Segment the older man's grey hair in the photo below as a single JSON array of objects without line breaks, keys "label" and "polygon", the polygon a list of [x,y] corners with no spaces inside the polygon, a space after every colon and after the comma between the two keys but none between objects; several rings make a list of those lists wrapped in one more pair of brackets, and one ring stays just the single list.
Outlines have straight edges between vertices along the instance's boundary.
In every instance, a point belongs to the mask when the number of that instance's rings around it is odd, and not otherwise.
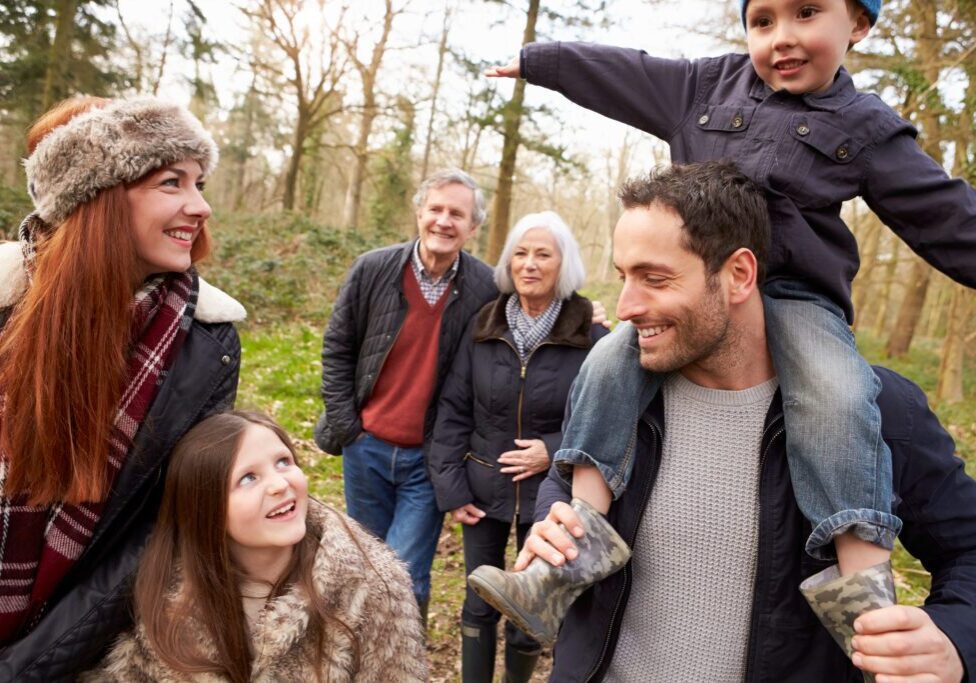
[{"label": "older man's grey hair", "polygon": [[472,190],[474,197],[472,220],[475,228],[482,225],[486,217],[486,201],[483,193],[473,178],[469,174],[459,169],[453,168],[440,171],[430,176],[422,182],[413,198],[414,206],[419,210],[424,204],[431,189],[437,189],[453,184],[460,184]]},{"label": "older man's grey hair", "polygon": [[495,281],[500,293],[511,293],[515,291],[510,266],[514,250],[525,234],[530,230],[538,228],[546,230],[552,235],[562,259],[555,289],[555,298],[567,299],[584,284],[586,275],[578,244],[570,229],[557,213],[550,211],[544,212],[529,214],[519,220],[509,233],[494,272]]}]

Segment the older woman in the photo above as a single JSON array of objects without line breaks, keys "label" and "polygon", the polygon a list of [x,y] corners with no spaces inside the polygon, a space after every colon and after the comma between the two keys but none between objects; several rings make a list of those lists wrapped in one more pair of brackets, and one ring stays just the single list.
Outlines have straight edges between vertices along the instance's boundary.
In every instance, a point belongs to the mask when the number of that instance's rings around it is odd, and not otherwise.
[{"label": "older woman", "polygon": [[[585,274],[577,243],[558,215],[550,211],[524,216],[511,231],[494,274],[501,295],[483,308],[470,323],[441,395],[428,461],[439,507],[463,524],[466,573],[485,563],[503,568],[510,528],[514,520],[519,549],[532,522],[537,489],[560,443],[563,412],[570,386],[593,343],[607,331],[591,324],[592,304],[574,291],[583,284]],[[467,683],[492,681],[498,612],[468,588],[462,612],[462,680]],[[541,646],[508,622],[506,626],[505,681],[529,681]]]}]

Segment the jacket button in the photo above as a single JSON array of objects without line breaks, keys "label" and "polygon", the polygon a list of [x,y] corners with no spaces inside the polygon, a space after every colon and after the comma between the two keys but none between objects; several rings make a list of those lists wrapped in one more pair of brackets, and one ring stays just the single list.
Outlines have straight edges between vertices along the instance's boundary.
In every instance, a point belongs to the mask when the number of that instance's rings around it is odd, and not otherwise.
[{"label": "jacket button", "polygon": [[704,125],[708,123],[709,119],[709,117],[707,114],[703,114],[698,120],[699,125]]},{"label": "jacket button", "polygon": [[804,136],[808,135],[811,129],[805,124],[801,124],[797,127],[796,131],[799,135]]},{"label": "jacket button", "polygon": [[743,119],[741,115],[736,115],[733,119],[731,123],[732,127],[737,129],[742,127],[743,123]]},{"label": "jacket button", "polygon": [[228,355],[223,355],[220,360],[221,364],[225,366],[231,363],[231,357]]},{"label": "jacket button", "polygon": [[847,158],[849,155],[849,151],[847,145],[842,145],[836,150],[836,154],[837,158],[842,160]]}]

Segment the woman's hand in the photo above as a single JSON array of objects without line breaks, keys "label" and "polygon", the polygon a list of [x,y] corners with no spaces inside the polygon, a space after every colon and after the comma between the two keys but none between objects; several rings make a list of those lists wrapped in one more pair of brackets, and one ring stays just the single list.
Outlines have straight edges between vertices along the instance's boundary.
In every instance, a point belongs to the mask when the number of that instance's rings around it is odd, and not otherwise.
[{"label": "woman's hand", "polygon": [[504,466],[499,471],[504,474],[514,474],[513,481],[517,482],[549,469],[550,459],[544,442],[539,439],[515,439],[513,443],[521,449],[502,453],[498,458],[498,462]]},{"label": "woman's hand", "polygon": [[601,325],[608,329],[612,329],[612,324],[607,316],[607,312],[603,304],[598,300],[592,300],[591,302],[593,309],[592,325]]},{"label": "woman's hand", "polygon": [[450,512],[453,520],[468,525],[475,525],[485,516],[485,512],[474,505],[470,503],[455,509]]},{"label": "woman's hand", "polygon": [[485,70],[484,75],[490,77],[501,77],[516,78],[520,77],[520,57],[516,56],[510,63],[504,66],[493,66]]}]

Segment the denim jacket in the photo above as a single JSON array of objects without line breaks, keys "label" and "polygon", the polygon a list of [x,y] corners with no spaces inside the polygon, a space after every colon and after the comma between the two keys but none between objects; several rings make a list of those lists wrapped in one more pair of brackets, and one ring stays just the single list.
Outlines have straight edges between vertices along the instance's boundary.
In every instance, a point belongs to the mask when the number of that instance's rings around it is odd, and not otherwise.
[{"label": "denim jacket", "polygon": [[[925,394],[914,384],[890,370],[875,367],[883,388],[878,400],[883,416],[882,435],[893,453],[893,510],[905,521],[899,539],[932,575],[932,587],[923,609],[956,646],[967,673],[962,681],[972,681],[976,664],[976,482],[965,473],[963,462],[954,455],[956,445],[927,405]],[[808,683],[861,681],[861,676],[819,622],[797,589],[801,581],[831,564],[812,558],[803,549],[811,528],[796,505],[787,462],[781,405],[778,394],[768,414],[761,442],[757,566],[745,681],[749,683]],[[570,608],[555,647],[552,680],[568,683],[601,681],[613,656],[631,587],[632,575],[629,565],[585,591]],[[631,546],[635,539],[656,478],[666,426],[663,416],[663,398],[658,394],[638,422],[633,478],[626,492],[610,506],[607,519]],[[570,486],[552,468],[538,490],[535,519],[543,519],[554,502],[571,500]]]},{"label": "denim jacket", "polygon": [[855,239],[840,217],[841,202],[858,196],[918,254],[953,280],[976,288],[976,191],[961,179],[950,179],[941,166],[916,145],[916,130],[874,95],[858,93],[848,73],[842,67],[828,92],[798,95],[772,91],[756,74],[747,55],[735,54],[689,61],[653,58],[642,51],[582,43],[527,44],[522,50],[521,73],[528,81],[560,92],[577,104],[647,132],[667,142],[676,164],[728,158],[766,191],[774,233],[768,263],[769,279],[786,278],[803,281],[807,287],[827,296],[843,308],[849,322],[854,320],[849,289],[860,264]]}]

